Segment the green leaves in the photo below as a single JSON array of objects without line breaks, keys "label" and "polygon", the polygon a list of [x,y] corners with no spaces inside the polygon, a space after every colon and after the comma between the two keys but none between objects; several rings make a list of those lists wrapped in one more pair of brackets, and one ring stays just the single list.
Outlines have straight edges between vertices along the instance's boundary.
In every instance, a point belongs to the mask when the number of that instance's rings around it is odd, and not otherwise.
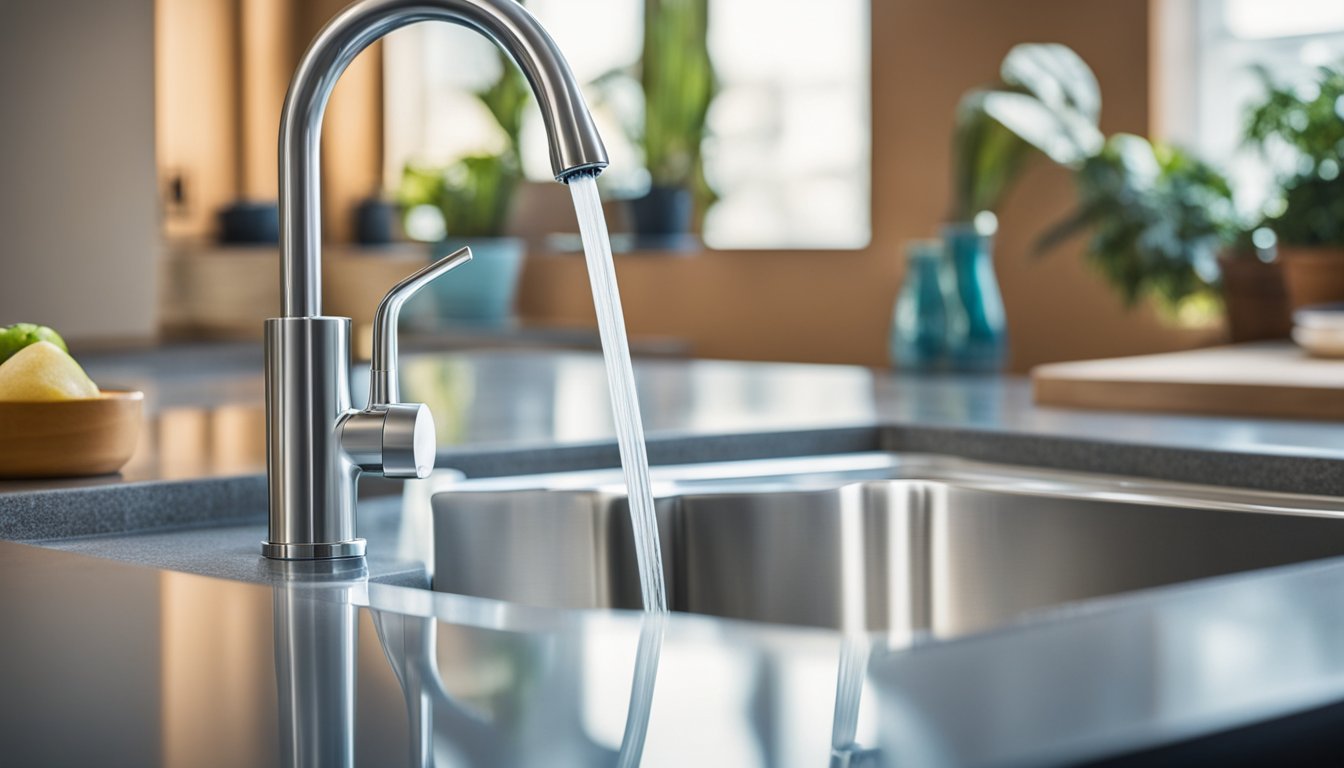
[{"label": "green leaves", "polygon": [[1300,170],[1305,173],[1315,172],[1324,163],[1338,163],[1344,154],[1344,68],[1325,66],[1317,68],[1317,81],[1300,89],[1291,88],[1276,82],[1269,71],[1262,66],[1255,69],[1265,89],[1265,99],[1248,112],[1245,131],[1247,142],[1262,149],[1270,149],[1273,144],[1285,145],[1297,154],[1303,162]]},{"label": "green leaves", "polygon": [[995,209],[1033,150],[1075,173],[1079,207],[1041,237],[1036,250],[1043,253],[1086,230],[1091,232],[1086,256],[1131,305],[1152,295],[1171,309],[1191,298],[1212,295],[1217,277],[1216,254],[1238,231],[1228,182],[1212,168],[1169,146],[1155,147],[1142,137],[1119,133],[1108,140],[1099,129],[1101,97],[1097,80],[1087,64],[1068,47],[1057,44],[1022,44],[1011,49],[1000,67],[1001,84],[966,94],[957,114],[955,198],[952,214],[957,221],[969,221],[978,211]]},{"label": "green leaves", "polygon": [[397,201],[406,210],[421,205],[431,205],[439,209],[443,216],[447,235],[456,238],[500,236],[507,222],[513,193],[522,175],[513,152],[498,155],[474,155],[465,157],[444,168],[423,167],[409,164],[405,167]]},{"label": "green leaves", "polygon": [[954,143],[954,199],[950,216],[956,221],[969,221],[980,211],[995,210],[1018,175],[1032,147],[1059,164],[1075,167],[1099,150],[1104,139],[1098,128],[1101,100],[1095,76],[1079,56],[1066,46],[1055,44],[1024,44],[1013,47],[1002,63],[998,85],[969,92],[958,106]]},{"label": "green leaves", "polygon": [[953,221],[970,221],[981,211],[994,210],[1018,175],[1032,148],[1012,130],[990,116],[984,106],[986,98],[995,92],[978,89],[965,95],[958,108],[956,131],[954,135],[954,202],[950,217]]},{"label": "green leaves", "polygon": [[500,51],[501,76],[496,82],[476,94],[498,123],[507,140],[505,148],[497,155],[480,154],[464,157],[445,167],[429,167],[408,163],[404,169],[398,200],[404,211],[423,205],[431,205],[442,213],[446,235],[456,238],[500,236],[506,227],[513,195],[522,177],[521,163],[518,152],[523,113],[531,99],[531,91],[524,75],[507,54]]},{"label": "green leaves", "polygon": [[1101,106],[1101,96],[1095,75],[1081,58],[1071,49],[1061,44],[1020,44],[1011,49],[1001,64],[1000,74],[1004,83],[1030,94],[1048,108],[1060,113],[1073,113],[1095,127],[1099,119]]},{"label": "green leaves", "polygon": [[1267,69],[1259,66],[1256,70],[1265,88],[1265,98],[1248,112],[1245,129],[1246,141],[1268,154],[1287,153],[1295,162],[1283,179],[1281,196],[1273,204],[1280,210],[1264,222],[1275,231],[1281,244],[1309,246],[1344,245],[1344,182],[1341,177],[1344,166],[1344,66],[1324,66],[1317,69],[1316,81],[1303,88],[1293,88],[1277,83]]},{"label": "green leaves", "polygon": [[1100,149],[1104,139],[1092,118],[1070,108],[1054,109],[1031,94],[1002,91],[987,93],[981,107],[987,115],[1058,164],[1074,168]]},{"label": "green leaves", "polygon": [[700,173],[700,153],[708,109],[717,86],[708,50],[708,0],[645,0],[644,47],[640,68],[640,79],[645,101],[643,140],[645,159],[653,184],[660,186],[693,186]]},{"label": "green leaves", "polygon": [[1338,176],[1325,180],[1317,174],[1305,174],[1289,180],[1283,191],[1283,213],[1264,222],[1274,231],[1280,243],[1302,246],[1344,246],[1344,177]]},{"label": "green leaves", "polygon": [[1086,256],[1119,291],[1126,304],[1131,306],[1151,295],[1172,309],[1192,298],[1213,296],[1218,274],[1216,261],[1219,250],[1239,231],[1229,183],[1214,168],[1169,145],[1152,146],[1145,138],[1127,134],[1112,135],[1098,154],[1086,159],[1075,177],[1079,194],[1079,208],[1039,239],[1039,253],[1088,228],[1092,232]]}]

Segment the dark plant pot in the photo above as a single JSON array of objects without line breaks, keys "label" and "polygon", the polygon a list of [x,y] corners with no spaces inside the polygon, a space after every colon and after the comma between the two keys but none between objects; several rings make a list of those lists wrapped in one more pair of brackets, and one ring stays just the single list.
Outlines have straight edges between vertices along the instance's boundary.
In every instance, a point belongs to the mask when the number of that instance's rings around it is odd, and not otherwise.
[{"label": "dark plant pot", "polygon": [[1253,256],[1220,257],[1222,284],[1231,341],[1236,343],[1285,338],[1289,336],[1293,324],[1282,266],[1279,261],[1266,263]]},{"label": "dark plant pot", "polygon": [[219,214],[219,238],[222,243],[231,244],[275,244],[279,242],[279,217],[278,204],[274,202],[256,202],[238,201],[221,210]]},{"label": "dark plant pot", "polygon": [[1290,309],[1295,310],[1303,307],[1344,301],[1344,247],[1305,247],[1280,245],[1278,252],[1282,267]]},{"label": "dark plant pot", "polygon": [[687,234],[690,230],[693,212],[693,197],[689,189],[682,187],[670,187],[654,186],[642,197],[628,201],[636,237],[644,238],[661,238]]},{"label": "dark plant pot", "polygon": [[398,207],[393,203],[379,198],[368,198],[357,205],[355,209],[355,241],[364,245],[385,245],[394,242],[397,238]]}]

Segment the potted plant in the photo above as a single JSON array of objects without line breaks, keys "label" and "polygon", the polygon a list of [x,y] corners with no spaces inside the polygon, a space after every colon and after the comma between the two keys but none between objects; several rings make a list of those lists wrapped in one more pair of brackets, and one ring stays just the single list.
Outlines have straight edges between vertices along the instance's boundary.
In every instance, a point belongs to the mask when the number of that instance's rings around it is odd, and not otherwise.
[{"label": "potted plant", "polygon": [[436,281],[425,290],[436,298],[438,317],[453,322],[489,326],[503,325],[510,321],[525,250],[523,240],[505,235],[514,194],[522,176],[518,147],[523,110],[531,93],[524,77],[512,61],[500,53],[501,78],[477,94],[500,126],[505,145],[498,153],[468,155],[444,167],[424,167],[412,163],[405,166],[397,200],[408,216],[407,231],[418,229],[410,220],[426,205],[438,211],[442,218],[442,238],[433,244],[433,259],[439,259],[465,245],[472,247],[474,260],[456,269],[450,278]]},{"label": "potted plant", "polygon": [[1086,255],[1130,307],[1145,298],[1155,299],[1158,307],[1175,316],[1209,316],[1219,303],[1218,255],[1238,235],[1237,219],[1229,183],[1216,169],[1174,146],[1152,143],[1140,136],[1118,133],[1108,138],[1098,153],[1086,159],[1075,175],[1079,198],[1078,210],[1043,236],[1037,247],[1043,252],[1085,228],[1092,232]]},{"label": "potted plant", "polygon": [[1101,98],[1093,73],[1071,49],[1059,44],[1023,44],[1013,47],[1002,62],[999,83],[967,93],[957,107],[953,153],[953,200],[941,234],[955,279],[955,293],[967,318],[961,338],[949,340],[950,367],[965,371],[997,371],[1004,366],[1007,354],[1007,330],[1003,305],[993,267],[993,238],[997,228],[996,210],[1029,157],[1038,149],[1064,165],[1077,165],[1102,143],[1097,125]]},{"label": "potted plant", "polygon": [[644,113],[639,137],[651,186],[645,196],[629,201],[636,236],[643,238],[662,238],[689,233],[697,198],[703,203],[709,194],[702,174],[701,147],[708,110],[716,85],[708,49],[708,0],[645,0],[643,52],[639,67],[639,78],[644,100]]},{"label": "potted plant", "polygon": [[[1044,252],[1084,229],[1093,231],[1086,255],[1129,305],[1150,297],[1173,315],[1208,315],[1217,304],[1217,254],[1237,233],[1237,220],[1228,183],[1216,170],[1174,147],[1154,144],[1139,136],[1119,134],[1106,138],[1098,126],[1101,98],[1092,72],[1070,49],[1059,45],[1027,45],[1015,47],[1003,64],[1003,86],[970,94],[962,105],[980,120],[992,122],[1020,141],[1073,172],[1079,195],[1078,209],[1040,238],[1037,251]],[[967,200],[995,203],[1014,176],[1023,149],[1006,137],[996,139],[998,165],[982,163],[972,171],[985,179],[957,185],[959,189],[988,190],[978,196],[966,195]],[[964,216],[975,208],[953,208]]]},{"label": "potted plant", "polygon": [[1318,68],[1314,82],[1300,90],[1276,82],[1264,67],[1258,70],[1266,91],[1263,100],[1249,111],[1245,138],[1288,171],[1281,176],[1281,192],[1269,203],[1265,225],[1275,233],[1290,305],[1294,308],[1344,300],[1344,146],[1344,118],[1339,110],[1344,103],[1344,66],[1325,66]]}]

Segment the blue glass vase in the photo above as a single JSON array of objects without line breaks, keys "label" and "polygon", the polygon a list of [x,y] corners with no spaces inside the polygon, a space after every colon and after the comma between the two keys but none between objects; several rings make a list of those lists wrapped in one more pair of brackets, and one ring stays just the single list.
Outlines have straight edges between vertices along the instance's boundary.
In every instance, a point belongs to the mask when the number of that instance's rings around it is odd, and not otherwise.
[{"label": "blue glass vase", "polygon": [[903,283],[894,308],[890,341],[891,358],[895,365],[903,370],[917,372],[939,371],[947,367],[952,340],[963,334],[964,321],[955,292],[955,278],[944,242],[937,240],[918,240],[909,242],[906,247],[907,267]]},{"label": "blue glass vase", "polygon": [[990,373],[1002,371],[1008,360],[1008,338],[1004,306],[993,264],[993,227],[978,227],[970,222],[946,225],[942,231],[943,241],[951,261],[956,298],[965,319],[964,331],[954,338],[949,339],[948,362],[951,369],[959,372]]}]

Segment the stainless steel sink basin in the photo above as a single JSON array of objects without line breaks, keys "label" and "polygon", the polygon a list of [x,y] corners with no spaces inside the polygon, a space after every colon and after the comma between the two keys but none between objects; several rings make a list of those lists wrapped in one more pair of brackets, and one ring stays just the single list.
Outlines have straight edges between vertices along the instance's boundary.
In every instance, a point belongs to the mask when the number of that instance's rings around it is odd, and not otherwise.
[{"label": "stainless steel sink basin", "polygon": [[[986,629],[1040,609],[1077,601],[1254,569],[1344,555],[1344,522],[1330,499],[1249,492],[979,464],[932,457],[862,454],[848,456],[664,468],[654,474],[670,604],[675,610],[765,622],[947,636]],[[550,606],[639,608],[639,594],[627,508],[617,472],[467,482],[434,496],[435,590]]]}]

